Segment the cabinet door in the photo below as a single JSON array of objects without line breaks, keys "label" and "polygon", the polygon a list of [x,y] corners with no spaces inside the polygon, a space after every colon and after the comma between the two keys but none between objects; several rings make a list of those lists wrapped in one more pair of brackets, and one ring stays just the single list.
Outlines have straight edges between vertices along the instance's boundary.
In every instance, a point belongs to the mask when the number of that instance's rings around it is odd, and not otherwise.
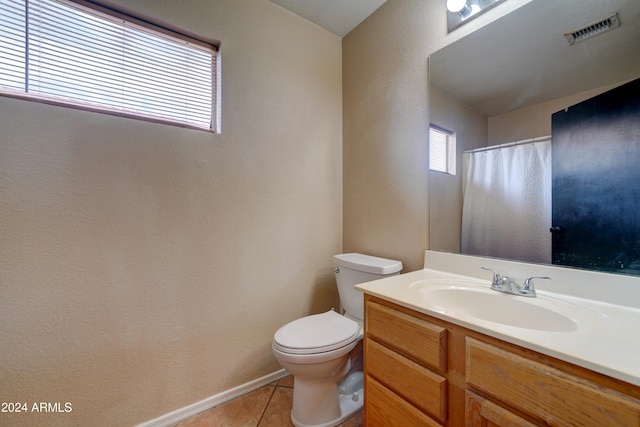
[{"label": "cabinet door", "polygon": [[442,425],[429,417],[412,405],[400,397],[373,378],[365,376],[365,425],[369,427],[441,427]]},{"label": "cabinet door", "polygon": [[589,427],[613,426],[638,427],[640,423],[640,401],[554,368],[520,356],[472,338],[467,338],[466,354],[467,358],[466,381],[467,385],[529,415],[534,419],[544,420],[548,425]]},{"label": "cabinet door", "polygon": [[535,427],[535,425],[515,414],[503,408],[488,400],[469,391],[466,391],[466,423],[467,427]]}]

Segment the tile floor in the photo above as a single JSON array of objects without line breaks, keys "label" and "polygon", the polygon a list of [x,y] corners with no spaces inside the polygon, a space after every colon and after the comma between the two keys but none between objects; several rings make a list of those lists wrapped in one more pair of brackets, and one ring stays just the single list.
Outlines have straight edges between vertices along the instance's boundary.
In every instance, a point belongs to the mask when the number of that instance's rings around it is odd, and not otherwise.
[{"label": "tile floor", "polygon": [[[289,376],[279,381],[263,387],[257,390],[179,422],[173,427],[291,427],[290,414],[292,403],[293,377]],[[362,410],[360,412],[344,422],[340,427],[361,427],[363,423]]]}]

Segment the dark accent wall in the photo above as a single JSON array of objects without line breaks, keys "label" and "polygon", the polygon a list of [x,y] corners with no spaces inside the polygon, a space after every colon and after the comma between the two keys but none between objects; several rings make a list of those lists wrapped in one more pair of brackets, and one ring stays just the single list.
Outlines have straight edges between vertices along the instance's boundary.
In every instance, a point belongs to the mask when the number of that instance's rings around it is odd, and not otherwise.
[{"label": "dark accent wall", "polygon": [[557,264],[630,274],[640,273],[640,78],[552,115],[552,225],[562,230],[553,236],[553,263]]}]

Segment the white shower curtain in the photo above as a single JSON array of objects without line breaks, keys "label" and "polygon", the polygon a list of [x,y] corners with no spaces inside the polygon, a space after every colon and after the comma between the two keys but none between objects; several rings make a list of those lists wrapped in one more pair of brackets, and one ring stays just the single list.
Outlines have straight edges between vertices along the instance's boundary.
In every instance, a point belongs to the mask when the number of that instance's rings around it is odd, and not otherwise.
[{"label": "white shower curtain", "polygon": [[506,144],[497,148],[490,147],[485,151],[464,152],[463,165],[465,177],[463,187],[463,207],[461,237],[461,248],[463,253],[532,262],[551,263],[551,234],[549,230],[551,223],[551,139],[548,137],[529,143]]}]

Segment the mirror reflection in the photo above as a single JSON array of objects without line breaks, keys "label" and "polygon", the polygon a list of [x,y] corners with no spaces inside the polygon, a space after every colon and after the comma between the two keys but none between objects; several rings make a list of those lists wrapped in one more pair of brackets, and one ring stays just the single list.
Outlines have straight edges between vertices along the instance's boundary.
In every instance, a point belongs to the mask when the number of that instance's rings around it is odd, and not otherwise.
[{"label": "mirror reflection", "polygon": [[[455,134],[457,171],[455,175],[439,172],[430,172],[430,249],[534,262],[552,263],[630,274],[640,274],[640,224],[633,201],[640,198],[636,189],[640,176],[618,173],[623,169],[632,171],[640,156],[640,128],[639,85],[631,82],[640,77],[640,2],[633,0],[575,0],[569,1],[535,0],[521,8],[433,54],[430,59],[430,107],[432,124]],[[579,208],[564,196],[585,198],[586,190],[617,174],[611,188],[624,187],[608,202],[601,194],[590,196]],[[617,103],[626,119],[613,122],[603,120],[612,115],[610,106],[584,119],[583,112],[612,99]],[[593,36],[571,43],[569,39],[583,28],[598,29]],[[621,26],[605,31],[601,31],[613,15]],[[570,178],[565,174],[579,163],[584,170]],[[583,218],[590,220],[576,225],[567,223],[567,218]],[[572,152],[558,149],[558,141],[572,145]],[[569,238],[573,239],[570,245],[558,245]],[[485,180],[494,180],[492,186],[485,185]],[[589,152],[590,157],[581,158],[583,152]],[[562,225],[553,223],[561,217]]]}]

